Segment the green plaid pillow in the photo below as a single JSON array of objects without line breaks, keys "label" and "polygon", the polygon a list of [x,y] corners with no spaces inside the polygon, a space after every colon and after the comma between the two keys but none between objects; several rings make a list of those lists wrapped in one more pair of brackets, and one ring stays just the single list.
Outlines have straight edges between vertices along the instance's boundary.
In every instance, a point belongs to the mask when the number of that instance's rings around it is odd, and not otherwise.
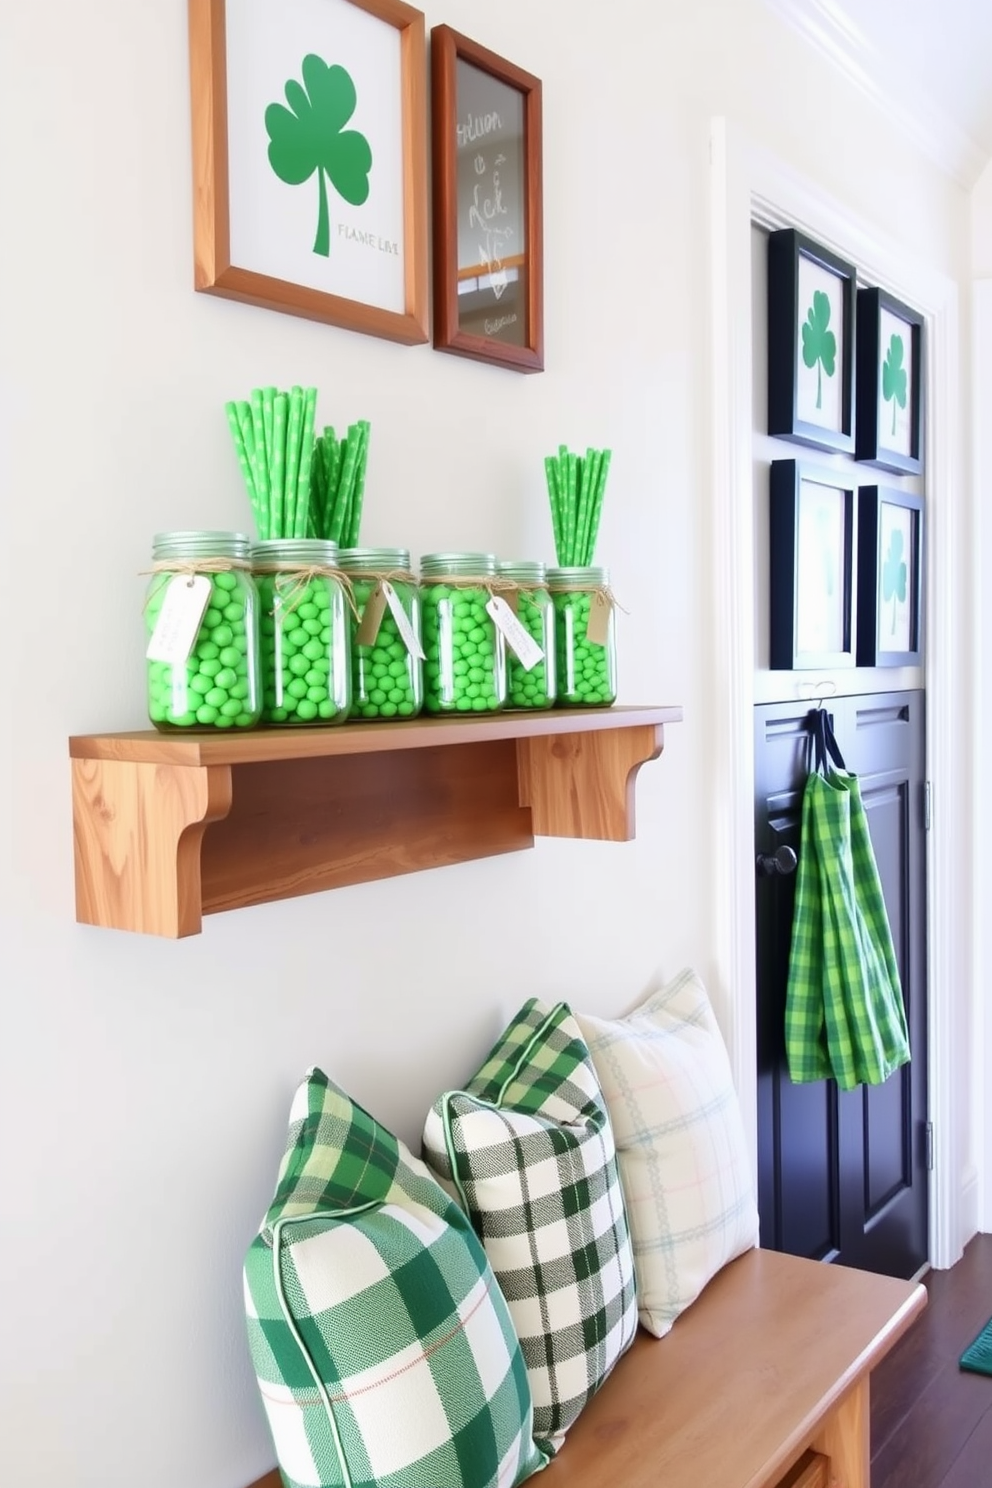
[{"label": "green plaid pillow", "polygon": [[467,1089],[440,1095],[426,1121],[423,1146],[429,1166],[458,1192],[482,1241],[508,1305],[521,1344],[533,1395],[535,1437],[556,1452],[570,1426],[635,1336],[637,1314],[632,1254],[609,1117],[590,1055],[574,1017],[564,1003],[549,1009],[533,999],[524,1005]]},{"label": "green plaid pillow", "polygon": [[315,1068],[296,1092],[275,1198],[246,1257],[244,1273],[249,1344],[286,1488],[511,1488],[546,1463],[532,1439],[532,1407],[527,1377],[510,1318],[488,1263],[463,1213],[406,1147]]}]

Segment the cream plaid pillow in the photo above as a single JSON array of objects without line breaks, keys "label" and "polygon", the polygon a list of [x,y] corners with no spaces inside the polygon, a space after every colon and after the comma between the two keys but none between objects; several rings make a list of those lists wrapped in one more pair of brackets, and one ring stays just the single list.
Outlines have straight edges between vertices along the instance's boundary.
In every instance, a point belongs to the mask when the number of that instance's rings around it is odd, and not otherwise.
[{"label": "cream plaid pillow", "polygon": [[688,968],[626,1018],[614,1021],[576,1014],[610,1112],[632,1239],[640,1323],[661,1338],[723,1265],[758,1243],[758,1220],[749,1158],[726,1050],[705,989],[695,972]]}]

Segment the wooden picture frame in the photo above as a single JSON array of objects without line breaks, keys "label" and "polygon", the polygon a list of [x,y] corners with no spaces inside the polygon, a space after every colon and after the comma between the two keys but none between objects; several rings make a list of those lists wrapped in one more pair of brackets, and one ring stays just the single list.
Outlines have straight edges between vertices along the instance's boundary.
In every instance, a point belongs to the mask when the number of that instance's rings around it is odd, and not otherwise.
[{"label": "wooden picture frame", "polygon": [[542,87],[539,79],[442,24],[431,30],[434,298],[434,348],[522,372],[544,370],[543,263]]},{"label": "wooden picture frame", "polygon": [[874,485],[860,487],[858,495],[858,528],[857,665],[878,667],[919,665],[922,657],[923,542],[924,504],[922,497],[903,490]]},{"label": "wooden picture frame", "polygon": [[[400,0],[294,0],[275,8],[263,0],[188,0],[194,199],[194,286],[198,290],[412,345],[428,340],[425,24],[423,14]],[[324,108],[334,163],[313,162],[313,118]]]},{"label": "wooden picture frame", "polygon": [[817,470],[795,460],[772,461],[770,477],[770,668],[784,670],[847,668],[855,666],[855,577],[857,556],[856,491],[844,474],[826,469]]},{"label": "wooden picture frame", "polygon": [[767,270],[768,325],[768,433],[823,451],[854,453],[854,397],[856,301],[856,267],[793,228],[769,234]]},{"label": "wooden picture frame", "polygon": [[920,474],[923,469],[923,426],[924,316],[878,287],[858,291],[856,460],[898,474]]}]

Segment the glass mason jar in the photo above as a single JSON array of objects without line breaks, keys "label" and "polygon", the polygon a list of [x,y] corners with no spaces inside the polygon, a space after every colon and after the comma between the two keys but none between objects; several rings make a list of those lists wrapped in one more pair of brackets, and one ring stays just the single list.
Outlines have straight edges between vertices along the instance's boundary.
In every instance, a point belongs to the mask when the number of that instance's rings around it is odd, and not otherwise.
[{"label": "glass mason jar", "polygon": [[258,542],[252,547],[252,562],[261,602],[260,641],[264,722],[279,726],[301,726],[343,723],[347,717],[351,700],[350,625],[343,585],[339,577],[337,544],[327,540],[277,540]]},{"label": "glass mason jar", "polygon": [[613,602],[609,592],[608,570],[600,567],[568,567],[548,570],[548,584],[556,614],[557,705],[583,707],[612,705],[617,696],[615,622]]},{"label": "glass mason jar", "polygon": [[250,573],[250,539],[233,532],[181,531],[156,534],[153,540],[153,573],[147,592],[144,616],[150,641],[172,580],[201,578],[209,583],[209,594],[186,660],[146,660],[149,718],[156,728],[165,732],[182,729],[249,729],[258,723],[261,711],[259,660],[259,606],[257,592]]},{"label": "glass mason jar", "polygon": [[394,594],[408,623],[405,629],[419,647],[421,640],[421,603],[419,586],[410,568],[410,551],[397,548],[353,548],[340,550],[340,567],[351,580],[357,616],[352,615],[352,719],[372,721],[415,717],[423,707],[423,665],[421,656],[409,647],[393,611],[380,591],[375,607],[382,606],[376,631],[359,643],[369,601],[386,582]]},{"label": "glass mason jar", "polygon": [[440,553],[424,555],[421,561],[421,593],[423,612],[425,710],[434,714],[494,712],[503,708],[506,700],[505,642],[485,608],[492,595],[497,566],[495,555],[479,553]]},{"label": "glass mason jar", "polygon": [[528,670],[514,653],[512,646],[507,645],[507,707],[524,709],[550,709],[556,701],[555,611],[546,583],[545,563],[536,561],[507,561],[498,563],[498,576],[516,583],[516,617],[543,652],[543,659]]}]

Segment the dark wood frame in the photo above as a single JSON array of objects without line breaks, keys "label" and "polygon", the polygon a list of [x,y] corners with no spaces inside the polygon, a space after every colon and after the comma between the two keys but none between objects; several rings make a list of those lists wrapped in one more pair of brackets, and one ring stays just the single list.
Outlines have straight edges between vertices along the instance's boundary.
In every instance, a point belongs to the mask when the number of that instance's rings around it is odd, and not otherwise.
[{"label": "dark wood frame", "polygon": [[[785,229],[769,234],[767,276],[768,320],[768,434],[826,451],[852,453],[855,446],[854,415],[854,383],[856,315],[856,267],[794,229]],[[843,280],[843,349],[840,367],[842,426],[837,432],[797,417],[798,346],[799,326],[799,263],[801,256],[811,260]]]},{"label": "dark wood frame", "polygon": [[194,201],[194,281],[195,289],[407,344],[428,341],[425,27],[424,14],[399,0],[347,0],[401,32],[405,309],[397,312],[258,273],[231,263],[226,62],[226,0],[188,0]]},{"label": "dark wood frame", "polygon": [[[433,348],[523,372],[538,372],[544,369],[543,267],[542,85],[539,79],[443,24],[431,30],[434,298]],[[457,196],[457,62],[460,58],[524,94],[526,236],[526,344],[521,348],[460,330],[458,305]]]},{"label": "dark wood frame", "polygon": [[[923,469],[923,422],[924,316],[878,287],[858,291],[857,375],[858,383],[855,457],[858,461],[898,474],[920,474]],[[883,308],[907,323],[911,329],[910,365],[912,378],[910,418],[910,456],[887,447],[884,443],[879,425],[880,318]]]},{"label": "dark wood frame", "polygon": [[[920,664],[922,657],[924,502],[920,496],[903,490],[877,486],[860,486],[858,497],[858,528],[857,665],[862,666],[914,666]],[[908,582],[908,596],[911,606],[911,648],[906,651],[886,650],[879,629],[882,614],[879,599],[879,563],[882,556],[879,550],[880,509],[883,504],[901,507],[913,513],[913,563]]]},{"label": "dark wood frame", "polygon": [[[856,571],[858,534],[855,520],[857,500],[856,488],[845,473],[826,469],[816,469],[796,460],[778,460],[771,463],[769,513],[770,553],[770,668],[778,670],[793,670],[846,668],[855,666]],[[798,648],[799,610],[803,599],[799,591],[798,515],[801,486],[804,479],[842,491],[845,496],[844,547],[841,564],[844,584],[844,646],[837,652],[800,652]]]}]

